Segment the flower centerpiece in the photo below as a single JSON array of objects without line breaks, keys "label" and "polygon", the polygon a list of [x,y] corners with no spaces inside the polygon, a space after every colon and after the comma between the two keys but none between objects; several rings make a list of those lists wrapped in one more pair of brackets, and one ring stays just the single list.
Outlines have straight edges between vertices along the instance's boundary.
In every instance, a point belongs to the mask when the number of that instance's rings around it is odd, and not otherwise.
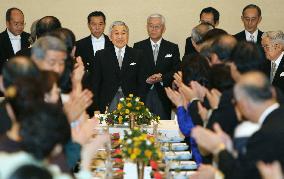
[{"label": "flower centerpiece", "polygon": [[160,149],[155,143],[155,139],[153,135],[149,135],[146,131],[141,131],[138,127],[133,127],[135,128],[129,131],[124,131],[124,137],[122,141],[122,153],[124,157],[129,159],[132,161],[137,163],[138,179],[143,178],[144,172],[144,166],[148,164],[152,160],[158,160],[162,158],[162,153]]},{"label": "flower centerpiece", "polygon": [[138,125],[145,124],[150,125],[152,121],[154,121],[158,122],[160,118],[159,116],[152,114],[149,110],[140,99],[139,97],[134,97],[132,93],[129,96],[125,98],[121,98],[120,101],[117,106],[116,110],[110,113],[107,113],[103,118],[102,116],[101,120],[105,120],[108,125],[121,124],[129,123],[131,117],[135,115],[135,123]]}]

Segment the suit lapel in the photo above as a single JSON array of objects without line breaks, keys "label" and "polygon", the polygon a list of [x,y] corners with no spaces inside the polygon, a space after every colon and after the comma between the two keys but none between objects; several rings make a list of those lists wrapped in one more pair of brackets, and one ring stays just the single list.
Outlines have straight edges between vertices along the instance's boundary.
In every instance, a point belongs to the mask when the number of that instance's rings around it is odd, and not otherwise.
[{"label": "suit lapel", "polygon": [[4,38],[5,36],[5,42],[7,43],[4,43],[5,47],[7,51],[7,54],[10,54],[7,56],[13,56],[14,54],[13,48],[10,40],[9,37],[7,30],[6,28],[5,34]]},{"label": "suit lapel", "polygon": [[88,44],[87,42],[86,51],[89,53],[87,54],[92,54],[93,57],[94,52],[92,43],[92,39],[91,34],[88,39]]},{"label": "suit lapel", "polygon": [[153,68],[154,67],[155,67],[154,59],[152,45],[149,37],[146,42],[146,48],[145,46],[146,52],[144,53],[149,54],[149,62]]},{"label": "suit lapel", "polygon": [[262,37],[261,39],[263,32],[259,30],[258,30],[257,43],[260,44],[261,44],[261,43]]},{"label": "suit lapel", "polygon": [[125,72],[129,64],[132,57],[131,58],[130,48],[127,46],[126,45],[124,57],[123,59],[121,71],[124,72]]},{"label": "suit lapel", "polygon": [[158,58],[157,59],[156,66],[160,63],[161,63],[164,57],[165,53],[165,46],[164,39],[162,39],[159,49]]},{"label": "suit lapel", "polygon": [[115,69],[116,74],[117,73],[121,72],[120,71],[118,60],[116,55],[115,48],[113,47],[108,48],[111,49],[109,53],[108,53],[110,61],[110,65],[114,67],[109,69]]},{"label": "suit lapel", "polygon": [[277,80],[280,78],[280,74],[284,71],[284,54],[277,69],[275,75],[273,79],[273,83],[276,79]]}]

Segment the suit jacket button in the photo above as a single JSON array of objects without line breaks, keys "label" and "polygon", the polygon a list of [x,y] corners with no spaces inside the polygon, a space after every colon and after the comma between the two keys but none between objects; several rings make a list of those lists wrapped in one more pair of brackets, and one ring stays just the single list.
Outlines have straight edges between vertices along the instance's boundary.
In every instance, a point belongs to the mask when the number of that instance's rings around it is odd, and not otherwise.
[{"label": "suit jacket button", "polygon": [[87,61],[87,65],[91,65],[88,63]]}]

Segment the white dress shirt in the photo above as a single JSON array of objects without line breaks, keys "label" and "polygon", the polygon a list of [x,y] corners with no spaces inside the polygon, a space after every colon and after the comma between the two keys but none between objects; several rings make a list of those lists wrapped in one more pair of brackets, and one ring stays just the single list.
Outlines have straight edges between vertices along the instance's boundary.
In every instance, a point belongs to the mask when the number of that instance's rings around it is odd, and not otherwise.
[{"label": "white dress shirt", "polygon": [[258,124],[262,125],[267,116],[272,112],[278,108],[279,108],[280,104],[279,106],[279,103],[276,103],[272,105],[267,108],[266,109],[261,115],[258,121]]},{"label": "white dress shirt", "polygon": [[276,65],[276,70],[277,70],[282,58],[283,58],[284,52],[282,52],[280,56],[275,60],[274,61]]},{"label": "white dress shirt", "polygon": [[101,37],[97,38],[92,35],[91,34],[92,44],[94,53],[94,57],[96,52],[97,51],[103,49],[104,49],[105,43],[105,38],[103,34],[102,33]]},{"label": "white dress shirt", "polygon": [[[125,45],[122,49],[121,47],[121,54],[120,54],[123,60],[124,56],[126,47]],[[115,52],[118,60],[118,54],[119,56],[118,52],[119,54],[119,48],[115,46],[114,45],[115,49]]]},{"label": "white dress shirt", "polygon": [[245,29],[246,41],[250,42],[252,41],[251,38],[252,35],[254,40],[253,41],[255,44],[257,41],[258,33],[258,29],[252,34],[246,30]]},{"label": "white dress shirt", "polygon": [[20,49],[21,51],[21,36],[19,35],[16,36],[14,35],[7,29],[7,31],[10,41],[11,42],[14,53],[15,55]]},{"label": "white dress shirt", "polygon": [[154,48],[154,44],[158,44],[158,49],[159,49],[161,42],[162,38],[158,41],[156,43],[152,41],[151,37],[150,40],[153,52],[154,52],[155,46]]}]

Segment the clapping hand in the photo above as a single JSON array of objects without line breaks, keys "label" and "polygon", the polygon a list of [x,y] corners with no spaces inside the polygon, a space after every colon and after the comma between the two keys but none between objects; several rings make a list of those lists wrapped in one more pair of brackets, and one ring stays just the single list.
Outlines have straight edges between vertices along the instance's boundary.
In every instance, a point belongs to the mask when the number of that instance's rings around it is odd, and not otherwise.
[{"label": "clapping hand", "polygon": [[86,89],[85,90],[81,92],[71,93],[69,101],[63,104],[63,107],[69,121],[70,122],[71,122],[78,119],[83,112],[92,104],[92,100],[93,96],[92,92]]},{"label": "clapping hand", "polygon": [[217,171],[217,169],[211,165],[208,165],[202,164],[198,169],[196,173],[194,173],[191,177],[190,175],[190,179],[215,179],[215,175]]},{"label": "clapping hand", "polygon": [[154,74],[149,77],[146,79],[146,83],[150,84],[154,84],[158,82],[161,82],[162,80],[162,74],[160,73],[156,73],[158,74]]},{"label": "clapping hand", "polygon": [[172,88],[166,87],[165,90],[168,97],[176,107],[183,106],[183,101],[184,103],[183,97],[179,92],[171,89]]},{"label": "clapping hand", "polygon": [[211,109],[217,109],[219,105],[221,96],[222,94],[216,89],[212,89],[209,91],[210,90],[206,90],[206,96],[209,102]]},{"label": "clapping hand", "polygon": [[278,161],[274,161],[274,162],[270,164],[266,164],[262,161],[257,163],[257,167],[262,177],[262,179],[282,179],[284,178],[283,175],[280,163]]}]

